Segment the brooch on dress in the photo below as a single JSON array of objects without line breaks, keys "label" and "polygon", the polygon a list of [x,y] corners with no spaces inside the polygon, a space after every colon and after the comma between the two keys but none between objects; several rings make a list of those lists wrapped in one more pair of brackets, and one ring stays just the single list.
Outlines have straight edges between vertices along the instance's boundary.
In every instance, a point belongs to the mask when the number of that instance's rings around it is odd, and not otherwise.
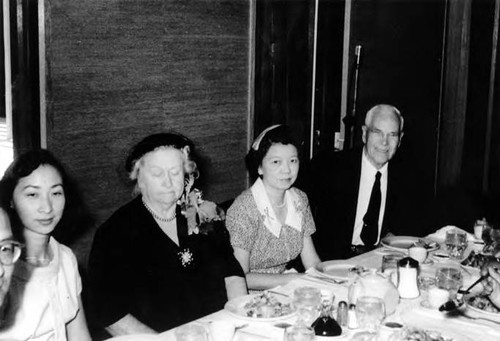
[{"label": "brooch on dress", "polygon": [[178,252],[178,255],[180,260],[183,267],[186,267],[192,263],[193,259],[193,255],[190,250],[186,248],[180,252]]}]

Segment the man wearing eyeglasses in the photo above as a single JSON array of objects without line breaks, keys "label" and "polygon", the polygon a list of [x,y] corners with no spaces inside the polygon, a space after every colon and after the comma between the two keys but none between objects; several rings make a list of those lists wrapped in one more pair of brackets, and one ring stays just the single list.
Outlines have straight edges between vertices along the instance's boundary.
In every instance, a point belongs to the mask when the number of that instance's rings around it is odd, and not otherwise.
[{"label": "man wearing eyeglasses", "polygon": [[7,304],[7,295],[9,290],[11,279],[14,269],[14,264],[19,258],[21,251],[21,244],[14,240],[8,215],[1,207],[0,209],[0,324],[3,319],[4,311]]},{"label": "man wearing eyeglasses", "polygon": [[[400,168],[390,163],[402,142],[404,121],[403,117],[397,108],[391,105],[378,104],[367,112],[362,130],[363,147],[320,155],[312,160],[312,184],[309,184],[309,193],[317,230],[313,237],[319,255],[323,260],[349,258],[373,249],[387,233],[401,234],[401,227],[407,228],[408,219],[412,219],[412,209],[414,205],[407,199],[417,192],[409,188],[417,181]],[[418,232],[412,231],[415,236]]]}]

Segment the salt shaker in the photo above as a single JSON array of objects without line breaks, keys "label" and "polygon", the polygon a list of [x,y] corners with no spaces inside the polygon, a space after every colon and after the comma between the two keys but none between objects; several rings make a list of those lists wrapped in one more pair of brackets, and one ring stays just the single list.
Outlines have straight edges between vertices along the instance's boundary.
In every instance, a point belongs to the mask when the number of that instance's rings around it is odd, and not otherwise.
[{"label": "salt shaker", "polygon": [[359,327],[358,325],[356,312],[356,308],[355,304],[351,304],[349,305],[348,316],[348,328],[351,329],[356,329]]},{"label": "salt shaker", "polygon": [[483,231],[486,227],[488,224],[487,220],[484,217],[481,219],[476,220],[474,227],[474,235],[476,239],[481,240],[482,240],[482,237]]},{"label": "salt shaker", "polygon": [[409,257],[401,259],[398,263],[398,288],[399,294],[401,298],[417,298],[420,294],[417,281],[418,277],[418,270],[419,262]]},{"label": "salt shaker", "polygon": [[346,302],[344,301],[340,301],[338,305],[337,312],[337,320],[338,324],[344,327],[347,326],[348,320],[348,307]]}]

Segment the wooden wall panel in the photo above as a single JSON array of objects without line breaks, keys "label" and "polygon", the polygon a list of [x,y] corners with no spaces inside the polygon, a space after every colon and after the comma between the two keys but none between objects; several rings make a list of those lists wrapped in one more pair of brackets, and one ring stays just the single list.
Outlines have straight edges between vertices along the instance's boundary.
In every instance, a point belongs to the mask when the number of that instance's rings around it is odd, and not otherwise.
[{"label": "wooden wall panel", "polygon": [[234,197],[246,187],[246,175],[243,159],[247,149],[247,122],[249,115],[249,27],[250,0],[194,0],[190,1],[158,0],[46,0],[47,112],[47,147],[61,158],[78,181],[91,210],[96,215],[98,225],[121,205],[130,199],[130,189],[126,184],[123,166],[127,152],[131,146],[150,133],[174,130],[191,137],[207,161],[205,193],[208,198],[221,201]]}]

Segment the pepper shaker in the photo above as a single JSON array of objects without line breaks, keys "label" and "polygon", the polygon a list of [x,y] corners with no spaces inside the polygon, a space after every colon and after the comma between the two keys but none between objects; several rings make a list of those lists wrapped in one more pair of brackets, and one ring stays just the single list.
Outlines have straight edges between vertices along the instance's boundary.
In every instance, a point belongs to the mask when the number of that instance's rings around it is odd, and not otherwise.
[{"label": "pepper shaker", "polygon": [[347,326],[348,320],[348,307],[346,302],[344,301],[340,301],[338,305],[337,312],[337,320],[338,324],[344,327]]},{"label": "pepper shaker", "polygon": [[398,288],[399,294],[401,298],[409,298],[409,299],[418,297],[420,294],[417,281],[418,277],[418,269],[419,263],[412,258],[408,257],[401,259],[398,263]]}]

